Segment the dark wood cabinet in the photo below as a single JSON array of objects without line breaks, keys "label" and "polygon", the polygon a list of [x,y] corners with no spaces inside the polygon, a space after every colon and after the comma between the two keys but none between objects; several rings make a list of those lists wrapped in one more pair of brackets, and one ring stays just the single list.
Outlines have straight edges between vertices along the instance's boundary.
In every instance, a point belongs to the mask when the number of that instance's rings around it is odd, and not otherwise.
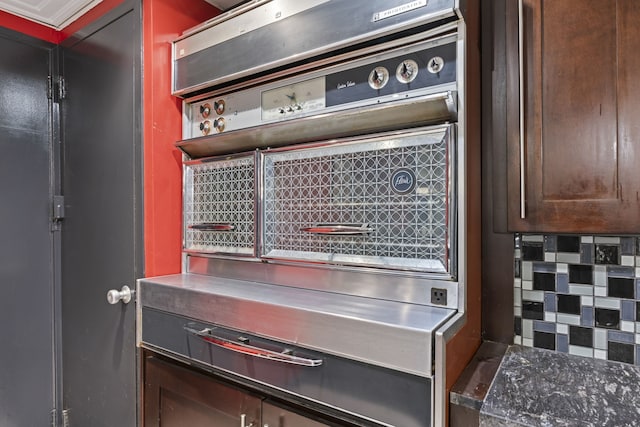
[{"label": "dark wood cabinet", "polygon": [[329,427],[337,425],[327,421],[327,423],[303,415],[268,400],[266,396],[248,391],[176,362],[157,356],[150,352],[145,352],[144,362],[143,417],[143,427],[240,427]]},{"label": "dark wood cabinet", "polygon": [[147,356],[145,360],[144,413],[144,427],[207,427],[214,426],[221,427],[256,426],[260,425],[261,407],[261,398],[245,391],[215,380],[211,377],[153,356]]},{"label": "dark wood cabinet", "polygon": [[[504,46],[494,41],[494,47],[504,48],[505,83],[497,82],[492,97],[500,96],[499,84],[505,84],[506,104],[494,101],[492,105],[504,108],[494,112],[493,131],[498,132],[501,125],[506,129],[506,206],[509,231],[580,233],[640,233],[640,69],[640,2],[632,0],[523,0],[521,21],[518,0],[507,0]],[[520,107],[525,114],[521,128]],[[496,51],[495,56],[499,61],[503,53]],[[524,42],[519,43],[519,31]]]}]

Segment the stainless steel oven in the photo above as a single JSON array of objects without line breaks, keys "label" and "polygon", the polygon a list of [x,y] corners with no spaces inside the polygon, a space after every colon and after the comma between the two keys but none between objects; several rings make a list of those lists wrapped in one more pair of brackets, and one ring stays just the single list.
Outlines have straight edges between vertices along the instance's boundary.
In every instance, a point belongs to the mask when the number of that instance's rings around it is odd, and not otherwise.
[{"label": "stainless steel oven", "polygon": [[458,1],[252,1],[186,33],[174,43],[174,94],[183,97],[183,139],[175,145],[184,152],[183,273],[174,275],[139,281],[140,345],[232,378],[274,396],[352,424],[412,427],[441,424],[444,419],[443,346],[435,341],[447,323],[465,309],[464,223],[465,118],[463,92],[465,30]]}]

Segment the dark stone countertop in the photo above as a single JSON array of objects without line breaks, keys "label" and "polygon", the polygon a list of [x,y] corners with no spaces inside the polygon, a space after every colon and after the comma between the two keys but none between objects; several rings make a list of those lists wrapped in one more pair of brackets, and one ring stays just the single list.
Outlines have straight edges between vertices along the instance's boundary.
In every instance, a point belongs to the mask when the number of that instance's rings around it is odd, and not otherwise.
[{"label": "dark stone countertop", "polygon": [[578,426],[582,427],[623,426],[640,426],[640,367],[601,360],[592,359],[545,350],[518,346],[509,346],[480,411],[480,426]]}]

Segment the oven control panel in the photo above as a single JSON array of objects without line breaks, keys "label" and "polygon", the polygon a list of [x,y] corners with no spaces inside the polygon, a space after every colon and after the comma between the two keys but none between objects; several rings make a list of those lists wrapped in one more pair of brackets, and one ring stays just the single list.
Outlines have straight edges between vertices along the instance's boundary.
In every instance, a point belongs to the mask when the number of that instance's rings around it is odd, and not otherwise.
[{"label": "oven control panel", "polygon": [[327,67],[320,70],[235,92],[204,95],[184,102],[184,139],[201,137],[329,112],[339,111],[450,90],[456,90],[457,68],[456,54],[457,48],[457,37],[453,35],[404,47]]}]

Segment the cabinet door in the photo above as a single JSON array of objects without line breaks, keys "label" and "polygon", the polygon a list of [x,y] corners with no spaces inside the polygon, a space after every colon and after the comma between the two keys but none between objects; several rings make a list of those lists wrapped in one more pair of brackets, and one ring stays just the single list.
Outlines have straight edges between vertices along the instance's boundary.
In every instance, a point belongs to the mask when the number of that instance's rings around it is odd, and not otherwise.
[{"label": "cabinet door", "polygon": [[214,426],[219,427],[258,426],[260,422],[261,399],[229,385],[216,381],[210,377],[173,363],[169,363],[149,355],[145,360],[144,417],[144,427],[209,427]]},{"label": "cabinet door", "polygon": [[263,404],[262,423],[263,427],[330,427],[330,425],[312,419],[272,404],[265,402]]},{"label": "cabinet door", "polygon": [[[640,97],[638,58],[638,23],[640,7],[632,0],[523,0],[523,19],[518,23],[518,0],[508,2],[507,59],[507,109],[509,228],[515,231],[576,232],[638,232],[640,228],[640,174],[635,164],[640,158],[638,144],[640,133],[637,125]],[[523,68],[519,67],[518,28],[523,34]],[[524,110],[523,141],[520,140],[520,105]],[[523,86],[519,84],[519,72],[523,73]]]}]

